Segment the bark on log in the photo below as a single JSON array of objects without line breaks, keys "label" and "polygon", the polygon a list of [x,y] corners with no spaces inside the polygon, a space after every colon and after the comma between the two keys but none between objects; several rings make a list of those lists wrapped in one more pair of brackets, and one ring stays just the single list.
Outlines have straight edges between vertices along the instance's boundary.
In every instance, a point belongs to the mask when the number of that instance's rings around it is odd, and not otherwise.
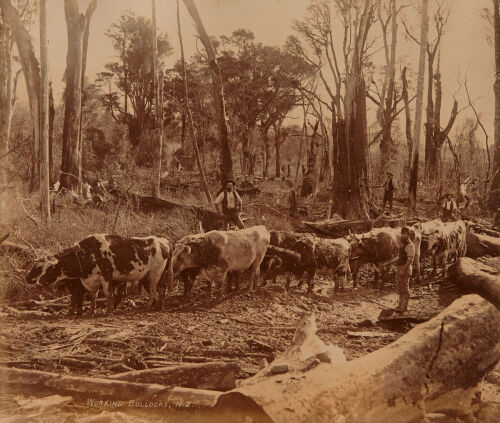
[{"label": "bark on log", "polygon": [[349,234],[349,230],[355,233],[361,233],[369,231],[373,228],[384,227],[392,227],[409,226],[419,222],[415,219],[407,219],[403,218],[395,219],[390,219],[381,218],[373,220],[345,220],[341,221],[331,220],[327,220],[315,222],[304,222],[308,229],[312,229],[314,232],[325,235],[335,237],[343,237]]},{"label": "bark on log", "polygon": [[131,400],[142,401],[154,400],[154,402],[164,402],[173,406],[184,407],[188,406],[195,407],[210,407],[215,404],[220,392],[214,391],[176,387],[170,389],[164,385],[137,383],[109,379],[73,376],[64,376],[60,374],[40,371],[10,368],[1,368],[0,373],[3,382],[7,389],[16,390],[21,389],[24,395],[31,394],[36,395],[43,391],[53,392],[61,395],[69,394],[79,398],[87,399],[91,396],[97,399],[109,399],[117,401],[127,401]]},{"label": "bark on log", "polygon": [[465,415],[473,412],[477,402],[475,395],[482,377],[500,360],[498,345],[500,338],[500,311],[477,295],[461,297],[432,320],[418,326],[395,342],[366,356],[343,364],[313,363],[308,368],[264,377],[262,372],[247,381],[234,391],[221,395],[215,408],[227,421],[238,422],[250,417],[256,422],[361,422],[372,423],[394,421],[403,423],[414,421],[430,412],[444,412]]},{"label": "bark on log", "polygon": [[480,257],[486,255],[496,256],[500,256],[500,238],[493,237],[488,235],[474,233],[469,231],[467,231],[466,237],[467,251],[466,255],[469,257],[474,258]]},{"label": "bark on log", "polygon": [[223,215],[215,211],[206,209],[195,205],[186,205],[177,203],[159,198],[142,196],[132,193],[125,193],[115,189],[108,191],[119,199],[132,199],[139,209],[149,212],[154,211],[172,211],[177,210],[194,214],[197,220],[201,221],[204,231],[217,230],[223,229],[224,221]]},{"label": "bark on log", "polygon": [[210,362],[208,363],[195,363],[169,367],[141,370],[122,373],[111,376],[112,379],[116,379],[144,383],[159,383],[165,385],[172,385],[193,388],[218,390],[223,391],[235,388],[235,381],[240,369],[237,363],[231,362]]},{"label": "bark on log", "polygon": [[500,310],[500,275],[496,270],[488,266],[466,257],[461,257],[457,262],[453,269],[455,277],[451,279],[455,281],[455,283],[468,292],[472,292],[480,295],[495,305]]}]

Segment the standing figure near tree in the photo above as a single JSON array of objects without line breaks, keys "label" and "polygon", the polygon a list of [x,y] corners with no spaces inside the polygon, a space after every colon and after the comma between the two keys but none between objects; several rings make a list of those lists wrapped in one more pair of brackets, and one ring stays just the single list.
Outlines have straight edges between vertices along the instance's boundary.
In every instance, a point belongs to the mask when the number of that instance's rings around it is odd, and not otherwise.
[{"label": "standing figure near tree", "polygon": [[390,210],[392,213],[393,198],[393,194],[396,189],[393,182],[393,174],[390,172],[386,172],[387,178],[383,186],[384,186],[383,211],[385,208],[387,201],[389,204]]},{"label": "standing figure near tree", "polygon": [[240,229],[244,229],[245,227],[240,217],[242,206],[242,202],[241,198],[234,188],[235,184],[233,180],[227,180],[226,188],[222,190],[216,199],[215,202],[216,205],[221,205],[223,214],[225,219],[225,229],[227,230],[229,223],[233,223]]},{"label": "standing figure near tree", "polygon": [[442,206],[442,218],[443,222],[447,222],[452,220],[454,219],[454,215],[457,209],[457,206],[450,193],[446,193],[448,194],[445,194],[444,199]]},{"label": "standing figure near tree", "polygon": [[416,234],[407,227],[403,227],[401,230],[401,245],[397,259],[396,282],[396,287],[399,298],[398,306],[395,310],[401,313],[405,312],[407,310],[409,298],[409,282],[412,272],[412,265],[416,251],[414,242]]}]

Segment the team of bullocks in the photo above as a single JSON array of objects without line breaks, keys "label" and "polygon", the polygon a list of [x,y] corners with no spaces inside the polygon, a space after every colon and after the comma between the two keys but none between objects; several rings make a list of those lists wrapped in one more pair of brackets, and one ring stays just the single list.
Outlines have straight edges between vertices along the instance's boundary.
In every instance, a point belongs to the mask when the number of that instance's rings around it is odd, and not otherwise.
[{"label": "team of bullocks", "polygon": [[[445,272],[449,254],[459,257],[465,255],[465,224],[462,220],[445,222],[450,216],[448,211],[457,205],[447,197],[443,206],[444,218],[400,228],[377,228],[363,234],[351,234],[344,238],[328,239],[309,234],[269,230],[263,225],[245,228],[240,216],[242,204],[241,198],[234,189],[234,182],[230,180],[214,202],[222,207],[226,227],[233,222],[240,230],[219,230],[186,236],[173,245],[168,239],[156,236],[125,238],[117,235],[105,234],[91,235],[70,248],[35,263],[27,277],[28,283],[39,283],[44,286],[56,284],[66,286],[71,292],[71,312],[81,313],[84,293],[91,296],[91,314],[95,312],[95,300],[101,287],[106,298],[108,314],[114,310],[123,296],[128,282],[135,282],[149,292],[148,308],[162,309],[166,292],[174,291],[174,279],[184,283],[184,296],[190,296],[193,283],[198,279],[207,283],[207,300],[211,299],[212,284],[217,285],[217,301],[221,300],[224,293],[234,285],[237,290],[241,279],[248,279],[248,290],[258,287],[260,278],[264,286],[269,279],[275,282],[278,275],[286,275],[288,288],[293,275],[301,284],[307,283],[309,293],[313,290],[315,275],[318,269],[328,270],[334,279],[335,292],[344,291],[347,274],[353,275],[353,287],[357,287],[357,274],[362,265],[371,264],[375,271],[375,282],[382,279],[379,274],[387,271],[389,265],[396,264],[396,290],[399,295],[399,302],[396,311],[401,313],[407,310],[409,298],[409,283],[415,267],[417,282],[420,278],[420,262],[422,257],[432,254],[435,273],[438,264],[442,265]],[[392,208],[393,176],[389,174],[385,184],[384,207],[387,201]]]}]

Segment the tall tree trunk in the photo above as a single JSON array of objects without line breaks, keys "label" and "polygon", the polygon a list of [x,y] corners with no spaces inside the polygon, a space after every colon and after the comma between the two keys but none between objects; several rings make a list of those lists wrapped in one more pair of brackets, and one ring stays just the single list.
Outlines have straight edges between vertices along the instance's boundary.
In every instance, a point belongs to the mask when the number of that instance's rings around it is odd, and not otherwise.
[{"label": "tall tree trunk", "polygon": [[281,157],[280,153],[281,141],[281,122],[277,122],[273,125],[274,127],[275,149],[275,175],[278,179],[281,175]]},{"label": "tall tree trunk", "polygon": [[201,176],[206,197],[209,204],[213,207],[213,201],[207,183],[203,166],[200,158],[200,154],[192,114],[188,103],[189,99],[188,92],[187,76],[184,53],[180,17],[180,13],[179,0],[177,0],[177,19],[179,42],[180,44],[181,58],[184,86],[184,105],[185,110],[183,113],[183,119],[186,115],[188,116],[189,124],[197,165]]},{"label": "tall tree trunk", "polygon": [[49,186],[49,119],[49,98],[48,93],[49,89],[48,80],[48,54],[47,31],[46,26],[47,22],[46,5],[46,0],[40,0],[39,6],[40,10],[40,16],[39,21],[40,25],[40,62],[41,66],[40,70],[41,82],[40,86],[41,90],[40,96],[41,100],[40,115],[40,141],[42,156],[42,160],[40,166],[41,213],[47,225],[50,225],[51,220],[50,209]]},{"label": "tall tree trunk", "polygon": [[420,45],[419,62],[417,83],[416,104],[415,116],[414,135],[414,140],[410,170],[409,195],[409,209],[416,212],[417,192],[418,170],[420,141],[421,129],[423,98],[425,63],[426,48],[428,31],[428,0],[422,0],[422,13],[421,24]]},{"label": "tall tree trunk", "polygon": [[53,133],[55,112],[53,94],[52,89],[52,85],[53,84],[49,83],[49,126],[48,130],[49,156],[49,186],[54,182],[54,174],[53,153]]},{"label": "tall tree trunk", "polygon": [[495,100],[494,138],[495,139],[494,148],[494,156],[493,169],[492,173],[493,177],[488,200],[488,205],[490,209],[494,211],[500,208],[500,25],[499,0],[493,0],[494,8],[495,47],[495,65],[496,73],[494,86]]},{"label": "tall tree trunk", "polygon": [[31,118],[34,124],[33,128],[34,152],[32,158],[32,168],[30,184],[30,192],[39,187],[39,174],[40,152],[39,143],[40,129],[39,116],[40,71],[38,61],[35,55],[33,46],[30,34],[25,28],[16,9],[14,8],[9,0],[0,0],[1,7],[4,19],[8,22],[16,43],[18,53],[25,79],[29,102]]},{"label": "tall tree trunk", "polygon": [[434,135],[435,131],[435,122],[434,118],[435,112],[433,96],[433,90],[434,70],[433,66],[434,60],[434,53],[427,49],[428,55],[428,71],[427,102],[426,112],[425,135],[425,174],[427,180],[433,180],[430,176],[431,169],[430,165]]},{"label": "tall tree trunk", "polygon": [[61,169],[61,185],[68,189],[72,189],[77,188],[80,192],[81,178],[81,165],[79,138],[82,90],[81,89],[83,38],[85,26],[85,19],[84,15],[79,13],[78,4],[78,0],[64,0],[68,40],[68,46],[65,77],[66,81],[66,86],[64,98],[65,102],[65,109],[63,131],[62,162]]},{"label": "tall tree trunk", "polygon": [[221,73],[212,44],[201,19],[196,6],[193,0],[183,0],[197,28],[198,33],[206,51],[211,71],[213,89],[214,101],[217,113],[217,122],[222,160],[220,169],[222,182],[225,186],[227,179],[233,179],[233,167],[226,118],[224,93]]},{"label": "tall tree trunk", "polygon": [[[8,93],[8,61],[10,61],[8,30],[6,19],[2,6],[1,15],[2,13],[0,24],[0,157],[4,157],[6,155],[9,149],[9,141],[7,131],[10,103],[10,99]],[[1,163],[0,161],[0,214],[4,215],[6,207],[4,203],[3,188],[7,184],[6,167],[7,161],[5,157]]]},{"label": "tall tree trunk", "polygon": [[346,83],[345,108],[345,120],[336,129],[342,131],[339,137],[338,154],[339,159],[336,163],[333,202],[334,200],[333,210],[347,219],[368,218],[369,214],[366,201],[367,173],[367,148],[366,125],[366,95],[364,79],[361,75],[349,74]]},{"label": "tall tree trunk", "polygon": [[411,119],[409,103],[408,88],[408,84],[406,76],[407,67],[404,67],[401,74],[402,84],[402,96],[404,101],[405,115],[405,131],[407,143],[408,153],[408,170],[411,165],[411,160],[413,148],[413,139],[411,129]]},{"label": "tall tree trunk", "polygon": [[268,134],[269,128],[269,126],[265,126],[264,128],[261,128],[262,137],[264,148],[264,152],[263,175],[263,179],[266,179],[269,175],[269,169],[271,154],[271,145]]},{"label": "tall tree trunk", "polygon": [[397,31],[397,9],[396,0],[391,0],[391,44],[389,60],[387,63],[387,80],[384,86],[386,86],[385,99],[383,95],[380,102],[381,112],[382,137],[380,144],[380,164],[382,174],[389,170],[390,164],[396,151],[392,138],[392,119],[394,102],[396,57]]},{"label": "tall tree trunk", "polygon": [[161,172],[162,152],[163,119],[163,107],[160,98],[161,97],[158,58],[157,34],[156,25],[156,15],[155,0],[152,0],[152,14],[153,36],[153,55],[154,77],[155,107],[155,130],[157,139],[156,150],[153,156],[153,180],[152,193],[153,197],[159,197],[160,193]]},{"label": "tall tree trunk", "polygon": [[[93,0],[88,6],[87,10],[85,14],[85,25],[83,37],[82,54],[81,86],[81,103],[83,100],[83,94],[85,86],[85,77],[87,57],[89,38],[90,28],[90,24],[91,18],[96,8],[97,4],[97,0]],[[83,104],[82,102],[81,107],[79,130],[78,138],[79,152],[79,161],[78,165],[79,173],[79,179],[82,180],[82,171],[83,149],[82,131],[83,129]],[[82,196],[82,184],[79,184],[79,195]]]}]

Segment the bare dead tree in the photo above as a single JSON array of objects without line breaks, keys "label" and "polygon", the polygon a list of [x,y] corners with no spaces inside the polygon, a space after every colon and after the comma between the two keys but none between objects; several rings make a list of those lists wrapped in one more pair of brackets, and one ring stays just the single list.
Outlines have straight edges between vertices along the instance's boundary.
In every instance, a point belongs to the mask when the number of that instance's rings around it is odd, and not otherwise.
[{"label": "bare dead tree", "polygon": [[[332,196],[334,211],[347,218],[369,217],[368,190],[367,154],[368,146],[366,128],[366,86],[364,78],[364,70],[369,49],[373,46],[373,41],[368,39],[368,34],[374,22],[376,1],[352,2],[335,1],[336,15],[332,13],[329,2],[315,0],[309,5],[307,18],[294,24],[294,28],[300,38],[292,37],[288,40],[288,50],[300,57],[316,70],[315,77],[330,99],[326,100],[320,94],[322,90],[316,90],[314,81],[300,85],[300,90],[309,103],[317,116],[321,116],[318,103],[332,114],[333,164],[336,180]],[[339,17],[344,33],[341,44],[337,43],[333,34],[332,15]],[[333,85],[328,84],[331,78]]]},{"label": "bare dead tree", "polygon": [[199,170],[207,200],[210,205],[213,206],[213,202],[211,194],[208,187],[204,170],[202,163],[200,159],[200,154],[198,146],[198,142],[191,110],[189,104],[188,87],[187,76],[184,52],[182,34],[180,16],[179,0],[177,0],[177,21],[179,42],[180,44],[181,59],[184,87],[184,111],[183,116],[187,115],[189,123],[190,134],[192,138],[196,161]]},{"label": "bare dead tree", "polygon": [[428,30],[428,0],[422,0],[421,24],[420,45],[419,61],[417,83],[415,119],[414,132],[414,139],[411,164],[410,169],[409,196],[409,209],[414,212],[416,211],[419,156],[420,141],[423,100],[424,77],[425,67],[425,60]]},{"label": "bare dead tree", "polygon": [[162,151],[163,119],[163,106],[161,101],[160,80],[158,61],[158,48],[155,0],[151,0],[152,6],[153,45],[153,64],[155,103],[155,124],[156,146],[153,156],[153,175],[152,196],[158,198],[160,193],[161,173]]},{"label": "bare dead tree", "polygon": [[220,70],[211,41],[206,31],[196,6],[194,0],[183,0],[195,24],[202,43],[206,51],[211,72],[213,89],[214,101],[217,113],[217,121],[221,154],[222,159],[220,169],[222,183],[225,184],[227,180],[233,178],[233,169],[228,130],[226,119],[226,111],[222,78]]},{"label": "bare dead tree", "polygon": [[500,23],[499,0],[493,0],[494,12],[494,31],[495,35],[494,39],[495,57],[495,81],[494,85],[495,101],[494,135],[495,142],[494,145],[494,158],[492,172],[492,181],[489,194],[488,205],[490,209],[494,211],[500,208]]},{"label": "bare dead tree", "polygon": [[20,15],[9,0],[0,0],[2,15],[4,22],[8,22],[16,44],[26,84],[31,116],[33,124],[33,152],[31,165],[30,192],[39,187],[39,177],[40,147],[39,138],[40,134],[39,111],[40,77],[40,68],[39,63],[36,57],[30,35],[23,22]]},{"label": "bare dead tree", "polygon": [[40,181],[41,201],[40,205],[41,211],[41,215],[47,225],[51,224],[51,217],[49,191],[49,107],[49,98],[48,93],[49,89],[48,80],[48,56],[47,25],[46,0],[40,0],[39,6],[40,14],[39,20],[40,34],[40,44],[41,82],[40,86],[41,90],[40,96],[41,100],[40,109],[40,138],[42,160],[40,166],[40,171],[41,175]]},{"label": "bare dead tree", "polygon": [[65,78],[67,83],[64,95],[65,107],[63,131],[63,141],[61,171],[61,185],[68,189],[77,188],[80,195],[82,187],[81,149],[79,144],[82,102],[83,41],[87,19],[89,19],[95,9],[97,0],[92,0],[87,9],[86,15],[79,13],[78,0],[65,0],[64,4],[67,28],[68,42],[68,49]]}]

